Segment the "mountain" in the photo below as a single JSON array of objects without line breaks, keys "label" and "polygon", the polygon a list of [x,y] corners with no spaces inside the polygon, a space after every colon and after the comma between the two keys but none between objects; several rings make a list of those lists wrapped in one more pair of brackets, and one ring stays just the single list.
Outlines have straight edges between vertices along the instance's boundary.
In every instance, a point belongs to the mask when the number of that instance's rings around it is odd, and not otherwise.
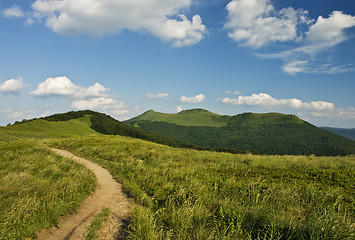
[{"label": "mountain", "polygon": [[263,154],[293,155],[310,154],[331,156],[338,155],[346,155],[355,153],[355,143],[348,139],[316,127],[293,115],[288,115],[277,113],[258,114],[252,113],[246,113],[233,116],[223,116],[201,109],[184,110],[176,114],[169,114],[159,113],[151,110],[124,122],[156,134],[176,139],[196,145],[213,148],[222,148],[245,150],[254,150]]},{"label": "mountain", "polygon": [[350,139],[354,141],[355,141],[355,128],[350,129],[342,128],[338,128],[324,127],[320,127],[320,128],[336,134]]},{"label": "mountain", "polygon": [[154,111],[150,110],[136,117],[129,120],[125,121],[125,123],[130,123],[130,124],[141,121],[153,121],[151,122],[157,121],[171,123],[178,125],[187,126],[202,126],[221,127],[227,125],[227,121],[224,121],[225,119],[219,115],[208,111],[203,109],[193,109],[191,110],[186,110],[182,111],[177,114],[167,114]]},{"label": "mountain", "polygon": [[[5,140],[22,137],[39,138],[64,137],[89,135],[93,134],[118,135],[130,137],[175,147],[186,148],[191,148],[201,150],[211,150],[213,149],[198,146],[172,138],[155,134],[119,121],[105,114],[87,110],[83,111],[73,111],[65,113],[56,114],[38,119],[26,120],[4,127],[0,127],[0,141]],[[233,152],[238,152],[243,153],[246,151],[240,151],[230,150]]]}]

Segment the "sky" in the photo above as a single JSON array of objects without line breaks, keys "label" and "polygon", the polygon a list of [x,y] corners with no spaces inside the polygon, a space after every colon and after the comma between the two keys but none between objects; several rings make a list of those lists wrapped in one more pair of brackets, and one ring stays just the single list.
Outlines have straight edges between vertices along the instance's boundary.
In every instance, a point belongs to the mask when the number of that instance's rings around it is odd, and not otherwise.
[{"label": "sky", "polygon": [[119,120],[126,120],[151,109],[159,112],[174,113],[188,109],[201,108],[223,115],[235,115],[246,112],[264,113],[275,112],[295,115],[317,126],[355,128],[355,1],[339,0],[170,0],[0,0],[0,126],[18,121],[76,110],[90,109],[108,114]]}]

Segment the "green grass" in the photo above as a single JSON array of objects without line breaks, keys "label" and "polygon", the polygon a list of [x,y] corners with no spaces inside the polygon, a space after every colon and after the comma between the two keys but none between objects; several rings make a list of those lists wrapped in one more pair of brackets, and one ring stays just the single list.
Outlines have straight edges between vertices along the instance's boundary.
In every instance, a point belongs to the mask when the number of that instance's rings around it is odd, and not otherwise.
[{"label": "green grass", "polygon": [[190,110],[186,110],[175,114],[168,114],[164,113],[156,112],[152,110],[146,112],[125,122],[129,123],[133,123],[141,121],[158,121],[170,123],[183,126],[202,126],[219,127],[226,126],[228,122],[228,117],[223,116],[201,109],[194,109]]},{"label": "green grass", "polygon": [[23,239],[34,238],[39,231],[57,224],[60,217],[69,213],[73,213],[83,200],[92,193],[96,186],[94,174],[82,166],[71,160],[63,158],[54,154],[38,141],[31,139],[8,141],[0,141],[0,239]]},{"label": "green grass", "polygon": [[108,217],[109,217],[110,211],[108,208],[104,208],[101,213],[97,215],[89,227],[84,235],[84,239],[87,240],[92,240],[97,239],[99,235],[98,232],[101,228],[103,224],[107,221]]},{"label": "green grass", "polygon": [[81,156],[97,162],[110,170],[113,175],[123,183],[125,189],[137,204],[132,213],[132,221],[128,231],[129,239],[340,239],[353,239],[355,231],[355,157],[273,156],[235,155],[224,153],[215,153],[191,150],[177,149],[133,139],[121,137],[103,137],[97,136],[58,140],[51,140],[49,144],[69,150]]},{"label": "green grass", "polygon": [[93,191],[95,184],[93,174],[80,165],[56,155],[47,149],[47,146],[54,146],[68,150],[78,155],[94,161],[107,168],[124,185],[125,191],[135,200],[136,205],[131,214],[131,222],[127,231],[129,239],[354,239],[355,229],[355,157],[271,156],[238,155],[173,148],[126,137],[98,135],[90,129],[91,118],[85,117],[64,122],[48,122],[41,119],[0,129],[0,232],[0,239],[17,239],[34,238],[36,232],[57,223],[60,216],[74,211],[81,201]]},{"label": "green grass", "polygon": [[88,115],[80,119],[75,119],[68,121],[56,122],[52,122],[40,119],[35,120],[27,122],[22,124],[18,124],[7,127],[0,127],[0,140],[10,138],[14,139],[17,138],[59,138],[73,136],[77,135],[81,136],[95,134],[99,134],[90,128],[90,119]]}]

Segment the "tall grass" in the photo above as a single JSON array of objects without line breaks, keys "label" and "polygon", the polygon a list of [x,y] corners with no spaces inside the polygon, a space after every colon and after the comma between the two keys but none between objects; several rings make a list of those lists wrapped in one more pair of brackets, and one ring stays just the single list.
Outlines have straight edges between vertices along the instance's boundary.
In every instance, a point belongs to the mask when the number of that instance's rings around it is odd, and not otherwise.
[{"label": "tall grass", "polygon": [[132,221],[128,231],[131,239],[353,239],[355,231],[355,170],[355,157],[271,156],[235,155],[224,153],[217,153],[178,149],[122,137],[105,137],[97,136],[59,140],[51,140],[49,144],[70,150],[79,155],[95,161],[107,168],[123,183],[126,191],[135,199],[137,206],[132,212]]},{"label": "tall grass", "polygon": [[54,154],[37,141],[29,139],[24,140],[12,141],[5,142],[0,140],[0,239],[23,239],[34,238],[38,232],[45,228],[58,224],[58,219],[65,214],[72,213],[88,195],[90,195],[96,186],[94,174],[81,165],[71,160],[63,158]]}]

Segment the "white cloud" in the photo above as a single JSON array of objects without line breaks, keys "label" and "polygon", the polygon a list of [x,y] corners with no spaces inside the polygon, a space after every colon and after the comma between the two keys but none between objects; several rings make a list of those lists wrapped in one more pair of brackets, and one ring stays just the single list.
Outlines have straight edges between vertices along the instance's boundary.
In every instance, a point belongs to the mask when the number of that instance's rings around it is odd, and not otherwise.
[{"label": "white cloud", "polygon": [[22,77],[18,77],[20,78],[12,79],[8,80],[0,84],[0,92],[7,93],[17,93],[22,87],[23,89],[23,79]]},{"label": "white cloud", "polygon": [[307,23],[307,12],[302,10],[296,10],[290,7],[279,10],[281,11],[276,11],[270,0],[232,0],[227,6],[226,8],[228,12],[228,21],[225,25],[225,28],[230,30],[228,36],[242,45],[254,48],[259,48],[278,41],[283,42],[296,40],[300,37],[297,30],[298,25]]},{"label": "white cloud", "polygon": [[110,97],[96,97],[98,98],[93,98],[86,100],[87,99],[78,100],[74,100],[72,104],[72,107],[78,110],[84,110],[88,109],[95,110],[104,110],[104,111],[108,110],[115,113],[115,115],[117,115],[128,112],[127,108],[125,104],[121,102],[119,102],[115,99]]},{"label": "white cloud", "polygon": [[159,93],[157,94],[146,94],[146,97],[150,99],[163,99],[161,98],[167,99],[168,97],[168,93]]},{"label": "white cloud", "polygon": [[205,96],[202,94],[198,94],[200,95],[196,95],[195,97],[190,97],[182,96],[180,100],[181,102],[190,103],[200,103],[204,101],[205,100]]},{"label": "white cloud", "polygon": [[8,18],[20,18],[24,16],[25,15],[23,11],[16,5],[14,5],[14,6],[10,8],[3,11],[3,15]]},{"label": "white cloud", "polygon": [[177,112],[181,112],[183,110],[182,107],[183,106],[178,106],[177,108]]},{"label": "white cloud", "polygon": [[286,64],[282,67],[283,71],[291,75],[296,75],[297,73],[306,72],[307,66],[309,62],[307,61],[294,61]]},{"label": "white cloud", "polygon": [[47,26],[57,33],[67,35],[75,35],[82,34],[98,36],[105,34],[114,34],[126,29],[137,32],[147,32],[167,42],[172,42],[173,46],[178,47],[193,45],[197,43],[203,39],[206,28],[199,15],[194,15],[190,21],[185,15],[179,14],[182,10],[187,9],[191,4],[191,0],[123,0],[79,0],[75,1],[67,0],[37,0],[32,6],[34,12],[34,16],[38,19],[44,19]]},{"label": "white cloud", "polygon": [[72,108],[79,110],[85,110],[87,109],[108,112],[115,115],[120,115],[128,113],[130,111],[126,105],[122,102],[117,101],[114,97],[109,94],[110,89],[105,87],[99,83],[95,83],[94,85],[87,87],[80,86],[75,84],[69,79],[64,76],[62,77],[48,78],[43,82],[38,85],[37,89],[30,93],[37,97],[44,97],[61,96],[72,100]]},{"label": "white cloud", "polygon": [[109,88],[106,88],[99,83],[95,83],[95,84],[87,88],[81,87],[80,86],[80,90],[74,94],[74,97],[79,98],[98,97],[103,96],[107,96],[107,92],[111,91],[110,90]]},{"label": "white cloud", "polygon": [[42,96],[61,95],[68,96],[73,95],[78,91],[79,91],[80,87],[71,82],[71,80],[64,76],[62,77],[48,78],[43,82],[39,84],[36,90],[31,92],[32,95],[37,96]]},{"label": "white cloud", "polygon": [[278,58],[284,60],[285,64],[282,68],[284,72],[293,75],[300,73],[314,73],[337,74],[351,71],[355,71],[355,68],[350,64],[337,65],[334,61],[323,62],[319,55],[333,48],[344,41],[348,40],[345,30],[349,28],[355,27],[355,17],[343,13],[335,10],[327,19],[320,16],[314,24],[310,26],[309,30],[306,34],[306,38],[302,42],[302,46],[275,54],[268,54],[260,55],[258,56],[269,58]]},{"label": "white cloud", "polygon": [[64,76],[60,77],[48,78],[43,82],[38,85],[37,89],[31,92],[32,95],[40,97],[46,97],[55,95],[60,96],[70,96],[74,98],[79,98],[79,99],[83,98],[94,97],[106,96],[109,89],[105,87],[98,83],[95,84],[87,88],[80,86],[74,84],[71,80]]},{"label": "white cloud", "polygon": [[280,42],[293,41],[299,46],[279,53],[257,54],[262,57],[283,59],[284,63],[282,69],[286,74],[295,75],[299,73],[314,73],[337,74],[351,71],[355,71],[355,68],[347,64],[339,65],[332,61],[328,61],[326,65],[323,60],[319,55],[333,48],[339,44],[349,39],[344,30],[355,27],[355,17],[338,11],[332,12],[327,19],[319,15],[317,20],[308,18],[308,12],[301,9],[296,10],[291,7],[276,10],[270,0],[231,0],[226,8],[228,12],[228,20],[224,27],[229,30],[228,36],[241,45],[251,47],[255,49],[263,47],[278,41]]},{"label": "white cloud", "polygon": [[324,18],[321,16],[319,16],[315,24],[311,26],[307,34],[307,39],[309,42],[313,42],[317,43],[322,42],[332,42],[341,40],[345,40],[344,29],[351,28],[355,26],[355,17],[350,15],[344,14],[339,11],[334,11],[328,18]]},{"label": "white cloud", "polygon": [[309,102],[303,102],[300,100],[295,98],[291,99],[276,99],[265,93],[260,93],[258,94],[253,94],[250,96],[240,96],[237,98],[232,98],[234,99],[228,98],[220,99],[221,102],[224,103],[235,105],[259,106],[264,107],[285,107],[294,109],[298,109],[318,111],[331,110],[336,109],[333,103],[323,101]]}]

